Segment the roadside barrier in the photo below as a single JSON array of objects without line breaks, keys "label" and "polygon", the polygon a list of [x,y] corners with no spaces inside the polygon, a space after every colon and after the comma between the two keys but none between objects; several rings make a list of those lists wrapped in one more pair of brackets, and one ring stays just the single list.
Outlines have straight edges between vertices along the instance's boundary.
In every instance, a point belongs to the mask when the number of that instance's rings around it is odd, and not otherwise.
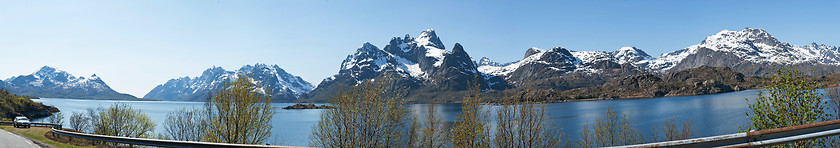
[{"label": "roadside barrier", "polygon": [[101,135],[67,131],[59,129],[52,129],[52,133],[64,136],[107,142],[119,143],[128,144],[130,148],[135,145],[151,146],[168,147],[223,147],[246,148],[298,148],[294,146],[263,145],[238,144],[222,143],[201,142],[189,141],[165,140],[158,139],[136,138],[124,137]]},{"label": "roadside barrier", "polygon": [[787,143],[818,138],[837,135],[840,135],[840,119],[834,120],[808,124],[802,125],[748,132],[708,137],[662,142],[623,146],[616,146],[616,148],[638,148],[661,147],[747,147],[754,147],[767,146]]}]

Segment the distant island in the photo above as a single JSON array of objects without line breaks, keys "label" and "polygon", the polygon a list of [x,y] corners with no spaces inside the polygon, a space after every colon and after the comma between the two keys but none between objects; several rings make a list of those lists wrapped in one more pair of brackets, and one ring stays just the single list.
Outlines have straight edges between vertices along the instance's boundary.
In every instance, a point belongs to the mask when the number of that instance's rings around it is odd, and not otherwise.
[{"label": "distant island", "polygon": [[313,104],[296,104],[289,106],[281,108],[284,109],[332,109],[335,107],[323,105],[317,106]]}]

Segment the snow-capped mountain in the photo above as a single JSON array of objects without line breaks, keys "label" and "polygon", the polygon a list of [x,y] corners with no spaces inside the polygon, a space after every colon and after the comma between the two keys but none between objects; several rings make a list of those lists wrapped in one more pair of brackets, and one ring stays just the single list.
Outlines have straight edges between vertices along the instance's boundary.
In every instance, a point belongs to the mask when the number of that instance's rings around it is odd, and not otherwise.
[{"label": "snow-capped mountain", "polygon": [[623,64],[628,63],[635,64],[633,65],[639,64],[639,62],[652,59],[652,57],[640,49],[639,49],[635,47],[623,47],[615,51],[609,53],[613,60],[619,64]]},{"label": "snow-capped mountain", "polygon": [[100,78],[94,74],[89,77],[77,77],[67,72],[53,68],[54,67],[45,66],[30,75],[25,75],[15,76],[5,80],[8,89],[13,93],[20,95],[43,97],[66,98],[91,99],[136,99],[136,97],[126,94],[119,93],[113,90]]},{"label": "snow-capped mountain", "polygon": [[[840,69],[840,47],[831,46],[813,43],[805,46],[795,46],[778,40],[764,30],[747,28],[741,31],[731,31],[725,30],[708,37],[699,44],[682,49],[660,55],[659,57],[653,58],[643,51],[635,47],[623,47],[615,51],[608,52],[602,51],[575,51],[570,53],[580,61],[572,72],[599,73],[604,72],[604,69],[621,69],[631,75],[633,69],[650,72],[662,73],[704,66],[724,66],[731,67],[737,71],[749,75],[761,75],[766,74],[771,70],[780,65],[785,65],[802,68],[814,67],[814,71],[809,71],[805,73],[822,74],[830,74]],[[542,50],[530,48],[523,59],[504,66],[489,64],[481,64],[477,70],[492,75],[510,77],[509,74],[520,67],[519,63],[535,61],[530,55],[539,54]],[[488,59],[482,61],[493,61]]]},{"label": "snow-capped mountain", "polygon": [[[481,83],[484,90],[499,90],[511,88],[564,90],[601,85],[614,79],[644,73],[652,73],[663,74],[668,72],[705,66],[725,66],[747,75],[763,75],[782,64],[802,68],[814,67],[813,74],[830,74],[840,70],[840,48],[815,43],[804,46],[796,46],[779,41],[764,30],[747,28],[741,31],[723,31],[708,37],[699,44],[661,55],[655,58],[637,47],[622,47],[614,51],[573,51],[560,47],[545,50],[534,47],[527,49],[522,59],[508,63],[497,62],[485,57],[476,61],[469,57],[459,43],[450,51],[446,50],[433,30],[425,30],[416,39],[409,36],[392,38],[388,45],[381,49],[369,43],[364,44],[342,62],[339,73],[326,79],[314,91],[300,98],[325,98],[328,93],[336,91],[341,86],[351,86],[365,80],[376,79],[389,74],[402,76],[397,85],[410,87],[416,90],[423,90],[433,93],[443,93],[461,90],[464,83],[474,77],[484,78]],[[424,95],[428,98],[436,95]]]},{"label": "snow-capped mountain", "polygon": [[525,57],[521,60],[507,64],[492,65],[488,64],[481,65],[478,70],[486,74],[497,76],[508,76],[512,73],[518,70],[524,72],[533,70],[532,68],[520,70],[521,67],[526,66],[533,66],[540,65],[562,73],[571,71],[577,68],[577,64],[581,64],[581,60],[572,55],[569,51],[561,47],[556,47],[549,50],[544,50],[534,47],[527,49]]},{"label": "snow-capped mountain", "polygon": [[773,64],[782,65],[792,65],[798,67],[809,67],[813,66],[817,67],[815,73],[822,74],[827,74],[833,72],[840,63],[840,54],[837,47],[815,44],[804,46],[795,46],[785,42],[781,42],[762,29],[757,29],[747,28],[741,31],[732,31],[724,30],[708,37],[699,44],[665,54],[647,62],[647,68],[656,71],[664,72],[692,68],[702,66],[726,66],[734,68],[738,71],[750,75],[761,75],[772,69]]},{"label": "snow-capped mountain", "polygon": [[[615,51],[610,52],[600,51],[569,51],[561,47],[556,47],[551,50],[562,50],[566,52],[554,52],[554,55],[563,55],[567,61],[561,61],[572,64],[561,71],[566,72],[577,72],[598,73],[604,69],[603,62],[610,62],[614,63],[613,65],[629,64],[634,66],[638,64],[643,64],[652,58],[643,51],[634,47],[623,47]],[[487,64],[480,64],[478,70],[487,74],[499,76],[507,76],[514,71],[520,68],[523,64],[532,63],[542,64],[547,63],[546,60],[541,60],[542,56],[547,51],[534,47],[527,49],[525,57],[521,60],[505,64],[499,64],[489,59],[483,58],[481,63],[489,63]],[[560,69],[556,67],[547,67],[554,69]]]},{"label": "snow-capped mountain", "polygon": [[503,67],[514,63],[519,62],[517,61],[505,63],[499,63],[492,60],[486,57],[482,57],[480,60],[476,61],[476,63],[475,64],[480,67],[483,66],[484,66]]},{"label": "snow-capped mountain", "polygon": [[250,77],[252,82],[263,84],[258,88],[262,91],[271,93],[272,101],[287,102],[294,101],[300,94],[309,92],[313,89],[312,85],[301,78],[288,73],[277,65],[258,64],[252,65],[246,65],[235,71],[227,71],[220,67],[215,67],[209,68],[203,72],[201,76],[195,77],[183,77],[169,80],[165,83],[156,87],[144,96],[144,98],[167,100],[190,101],[203,101],[207,96],[208,92],[214,91],[222,87],[225,80],[235,80],[240,74],[245,75]]},{"label": "snow-capped mountain", "polygon": [[[481,64],[477,69],[482,73],[502,78],[508,83],[516,87],[524,88],[543,89],[560,89],[562,90],[603,84],[611,78],[635,74],[641,72],[632,64],[650,57],[642,51],[632,47],[622,48],[616,51],[611,52],[597,51],[570,51],[561,47],[556,47],[549,50],[544,50],[534,47],[526,50],[524,58],[521,60],[506,64]],[[493,61],[488,59],[483,59],[483,61]]]},{"label": "snow-capped mountain", "polygon": [[421,31],[419,37],[413,38],[409,35],[402,37],[393,37],[385,47],[381,49],[371,43],[364,43],[354,54],[348,55],[342,63],[338,74],[330,77],[321,82],[315,90],[301,98],[308,100],[326,100],[327,95],[337,91],[339,87],[353,86],[363,81],[380,78],[386,75],[400,76],[397,85],[410,87],[414,90],[425,88],[440,90],[466,90],[467,81],[477,78],[478,83],[485,89],[505,87],[503,83],[490,83],[486,81],[499,81],[491,76],[485,76],[476,70],[476,64],[460,44],[456,43],[451,51],[446,49],[433,29]]}]

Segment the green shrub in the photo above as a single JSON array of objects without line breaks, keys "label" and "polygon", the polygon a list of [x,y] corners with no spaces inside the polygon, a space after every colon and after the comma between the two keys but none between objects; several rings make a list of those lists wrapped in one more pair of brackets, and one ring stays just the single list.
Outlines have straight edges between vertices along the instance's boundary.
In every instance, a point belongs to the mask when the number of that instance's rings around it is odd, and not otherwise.
[{"label": "green shrub", "polygon": [[[825,121],[832,119],[832,115],[826,112],[828,109],[828,104],[822,100],[822,95],[816,90],[814,81],[807,81],[799,70],[792,69],[777,69],[775,74],[764,84],[766,88],[758,93],[758,96],[753,103],[749,103],[750,112],[745,113],[752,122],[741,132],[779,128],[800,125]],[[823,146],[827,143],[825,138],[801,141],[774,146],[775,147],[812,147]]]}]

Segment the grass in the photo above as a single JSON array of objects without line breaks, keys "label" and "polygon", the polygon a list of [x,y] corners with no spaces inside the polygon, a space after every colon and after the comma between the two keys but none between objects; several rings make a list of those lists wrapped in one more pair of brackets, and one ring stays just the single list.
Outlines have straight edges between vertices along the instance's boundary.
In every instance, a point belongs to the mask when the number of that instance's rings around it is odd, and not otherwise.
[{"label": "grass", "polygon": [[[15,133],[26,137],[31,139],[45,143],[57,148],[90,148],[93,146],[85,146],[81,143],[81,139],[76,139],[73,144],[66,143],[64,140],[65,139],[57,138],[63,142],[54,141],[55,137],[48,138],[48,132],[51,131],[49,127],[41,127],[21,128],[15,128],[11,126],[7,126],[3,125],[5,126],[0,126],[0,129]],[[78,144],[80,145],[73,145]]]}]

